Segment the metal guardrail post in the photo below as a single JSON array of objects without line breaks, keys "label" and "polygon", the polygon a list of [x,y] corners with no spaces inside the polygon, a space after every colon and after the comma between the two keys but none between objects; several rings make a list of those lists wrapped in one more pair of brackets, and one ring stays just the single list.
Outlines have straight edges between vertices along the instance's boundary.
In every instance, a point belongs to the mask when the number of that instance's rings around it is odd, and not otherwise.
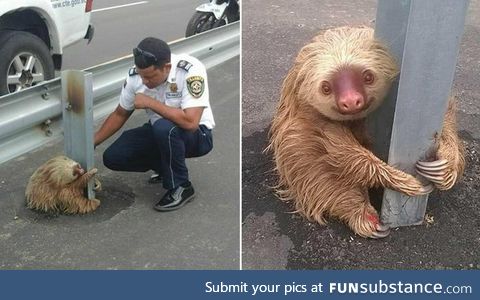
[{"label": "metal guardrail post", "polygon": [[[34,149],[60,136],[63,130],[60,122],[62,114],[62,90],[59,77],[16,93],[0,97],[0,164]],[[169,43],[173,53],[187,53],[196,57],[203,62],[208,69],[239,55],[240,51],[240,25],[238,21],[188,38],[174,41]],[[118,103],[118,97],[127,72],[133,64],[132,54],[93,67],[85,70],[93,74],[93,86],[94,120],[98,120],[112,112]]]},{"label": "metal guardrail post", "polygon": [[[61,72],[62,98],[62,107],[64,138],[64,149],[65,155],[78,162],[86,171],[91,169],[94,165],[93,123],[93,87],[92,74],[81,71],[71,70]],[[94,180],[90,180],[87,186],[87,195],[88,199],[95,199],[95,194],[93,189],[94,185]]]},{"label": "metal guardrail post", "polygon": [[[374,150],[384,160],[388,153],[388,163],[411,174],[415,174],[415,162],[424,158],[427,152],[432,146],[435,134],[441,131],[455,69],[460,40],[463,30],[468,0],[441,0],[436,1],[414,0],[393,1],[389,0],[378,0],[375,34],[377,38],[387,43],[401,66],[401,73],[398,81],[393,87],[384,106],[372,117],[370,128],[375,139]],[[381,216],[382,222],[393,227],[419,224],[423,222],[428,196],[412,197],[390,190],[385,190],[382,203]]]}]

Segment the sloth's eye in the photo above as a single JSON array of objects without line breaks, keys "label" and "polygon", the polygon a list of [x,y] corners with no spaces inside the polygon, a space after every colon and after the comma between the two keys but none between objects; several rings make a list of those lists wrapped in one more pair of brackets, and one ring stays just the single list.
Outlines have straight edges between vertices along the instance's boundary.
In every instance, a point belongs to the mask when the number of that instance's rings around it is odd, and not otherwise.
[{"label": "sloth's eye", "polygon": [[372,84],[374,82],[375,78],[374,74],[369,70],[367,70],[363,72],[363,77],[365,85],[366,84]]},{"label": "sloth's eye", "polygon": [[328,95],[331,94],[332,91],[330,85],[327,81],[323,81],[321,85],[321,90],[324,95]]}]

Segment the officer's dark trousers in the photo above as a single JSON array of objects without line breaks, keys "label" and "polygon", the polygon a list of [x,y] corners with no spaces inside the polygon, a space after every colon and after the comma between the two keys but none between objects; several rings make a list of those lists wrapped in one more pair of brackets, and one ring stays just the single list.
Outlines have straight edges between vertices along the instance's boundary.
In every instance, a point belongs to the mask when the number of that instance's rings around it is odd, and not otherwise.
[{"label": "officer's dark trousers", "polygon": [[105,166],[112,170],[123,171],[142,172],[153,170],[162,175],[163,179],[163,188],[168,189],[175,188],[189,181],[188,172],[184,158],[197,157],[207,154],[212,148],[213,144],[211,130],[202,125],[194,132],[184,130],[168,120],[164,119],[159,119],[152,126],[149,122],[141,127],[126,131],[103,153],[103,161]]}]

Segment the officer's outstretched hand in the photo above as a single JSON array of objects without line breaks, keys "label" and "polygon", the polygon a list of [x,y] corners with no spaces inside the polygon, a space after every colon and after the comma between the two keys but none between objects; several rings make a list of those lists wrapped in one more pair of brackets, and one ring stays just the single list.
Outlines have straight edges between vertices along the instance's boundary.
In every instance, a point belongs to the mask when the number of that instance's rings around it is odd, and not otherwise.
[{"label": "officer's outstretched hand", "polygon": [[140,93],[137,93],[135,97],[134,105],[136,109],[143,109],[148,108],[150,107],[149,103],[154,99],[152,99],[144,94]]}]

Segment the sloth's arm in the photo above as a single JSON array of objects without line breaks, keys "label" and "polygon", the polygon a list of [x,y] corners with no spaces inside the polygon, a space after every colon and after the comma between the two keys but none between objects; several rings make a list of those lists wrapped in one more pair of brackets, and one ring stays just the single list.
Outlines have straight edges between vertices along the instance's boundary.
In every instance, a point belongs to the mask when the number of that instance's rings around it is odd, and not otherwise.
[{"label": "sloth's arm", "polygon": [[323,142],[327,153],[325,157],[326,162],[337,170],[338,176],[342,178],[346,184],[355,185],[361,185],[368,188],[373,187],[380,187],[389,188],[410,195],[419,195],[431,192],[432,186],[423,186],[421,182],[411,175],[395,168],[387,164],[374,155],[372,152],[360,145],[348,128],[341,126],[330,126],[324,130],[325,139],[324,137]]}]

